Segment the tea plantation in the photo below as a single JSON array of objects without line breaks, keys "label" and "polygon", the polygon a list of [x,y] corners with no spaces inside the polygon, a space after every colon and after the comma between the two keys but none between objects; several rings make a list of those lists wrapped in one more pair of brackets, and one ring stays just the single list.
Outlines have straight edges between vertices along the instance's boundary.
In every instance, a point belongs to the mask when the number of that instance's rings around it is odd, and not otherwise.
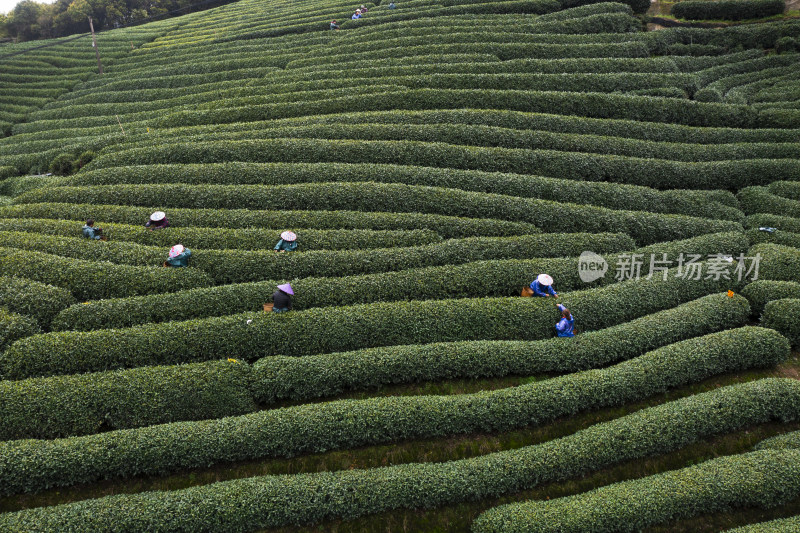
[{"label": "tea plantation", "polygon": [[[686,25],[645,32],[647,2],[589,3],[582,0],[416,0],[370,3],[360,19],[350,18],[358,4],[337,1],[242,0],[215,9],[97,34],[104,73],[100,75],[89,37],[0,46],[0,531],[252,532],[351,531],[597,532],[798,531],[800,512],[800,55],[800,19],[778,15],[784,3],[770,2],[769,19],[714,28]],[[543,272],[553,277],[558,298],[522,298],[519,293]],[[293,309],[283,314],[261,310],[279,283],[293,287]],[[576,337],[556,337],[555,325],[563,315],[554,303],[566,305],[575,319]],[[192,250],[187,269],[161,266],[176,243]],[[280,235],[288,229],[297,234],[298,251],[274,253]],[[170,227],[151,231],[143,226],[154,211],[165,211]],[[108,240],[82,238],[85,220],[94,219]],[[692,12],[751,11],[734,0]]]}]

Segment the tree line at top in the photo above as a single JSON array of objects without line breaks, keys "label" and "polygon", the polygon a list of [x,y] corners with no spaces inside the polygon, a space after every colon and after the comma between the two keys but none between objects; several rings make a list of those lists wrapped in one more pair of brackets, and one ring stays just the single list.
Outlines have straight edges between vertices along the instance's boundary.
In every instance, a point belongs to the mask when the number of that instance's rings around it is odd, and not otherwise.
[{"label": "tree line at top", "polygon": [[87,33],[89,30],[88,17],[92,17],[95,31],[101,31],[145,22],[170,16],[176,16],[228,3],[232,0],[56,0],[53,4],[40,3],[33,0],[23,0],[8,14],[0,14],[0,40],[26,41],[40,39],[56,38],[74,34]]}]

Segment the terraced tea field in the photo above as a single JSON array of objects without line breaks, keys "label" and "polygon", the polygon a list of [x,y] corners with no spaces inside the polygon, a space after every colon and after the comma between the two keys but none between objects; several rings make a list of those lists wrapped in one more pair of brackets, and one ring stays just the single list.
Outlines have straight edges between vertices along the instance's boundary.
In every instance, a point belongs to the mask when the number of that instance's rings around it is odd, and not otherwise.
[{"label": "terraced tea field", "polygon": [[[0,358],[0,531],[653,531],[797,531],[800,497],[800,53],[785,51],[787,40],[800,40],[800,21],[787,20],[714,29],[680,28],[643,32],[644,2],[590,4],[566,0],[443,0],[369,4],[364,18],[351,20],[354,3],[244,0],[223,7],[97,36],[105,73],[99,76],[89,39],[64,40],[39,49],[27,43],[0,47]],[[554,336],[560,314],[552,298],[520,298],[520,291],[542,272],[553,276],[559,299],[575,316],[575,338]],[[290,282],[295,292],[289,313],[262,312],[277,284]],[[192,251],[188,268],[162,268],[170,247],[180,242]],[[297,233],[298,251],[276,254],[272,248],[286,229]],[[102,226],[108,241],[82,239],[81,227],[89,217]],[[153,211],[165,211],[170,227],[149,232],[143,225]]]}]

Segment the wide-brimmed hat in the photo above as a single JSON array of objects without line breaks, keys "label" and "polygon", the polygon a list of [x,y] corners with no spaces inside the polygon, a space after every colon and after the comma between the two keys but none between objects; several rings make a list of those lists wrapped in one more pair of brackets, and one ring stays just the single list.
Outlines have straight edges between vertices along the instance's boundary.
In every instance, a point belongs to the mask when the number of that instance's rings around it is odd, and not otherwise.
[{"label": "wide-brimmed hat", "polygon": [[294,294],[293,290],[290,284],[286,283],[287,284],[282,284],[277,286],[278,289],[290,295]]},{"label": "wide-brimmed hat", "polygon": [[156,211],[150,215],[150,220],[157,222],[163,220],[165,217],[165,213],[161,211]]},{"label": "wide-brimmed hat", "polygon": [[280,234],[280,238],[284,240],[285,241],[291,242],[296,240],[296,234],[290,231],[285,231]]},{"label": "wide-brimmed hat", "polygon": [[169,257],[172,258],[176,257],[184,252],[185,249],[183,245],[179,244],[177,244],[172,247],[169,252]]},{"label": "wide-brimmed hat", "polygon": [[546,274],[541,274],[537,277],[537,281],[542,285],[546,286],[550,286],[554,283],[552,282],[554,281],[552,277]]}]

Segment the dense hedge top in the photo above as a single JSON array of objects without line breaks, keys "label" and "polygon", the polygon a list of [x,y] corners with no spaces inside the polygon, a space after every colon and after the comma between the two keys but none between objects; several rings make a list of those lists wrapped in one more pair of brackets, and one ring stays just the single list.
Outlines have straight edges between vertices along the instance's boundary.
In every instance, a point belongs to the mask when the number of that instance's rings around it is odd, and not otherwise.
[{"label": "dense hedge top", "polygon": [[[144,523],[149,530],[199,530],[209,523],[220,524],[228,531],[250,531],[261,528],[315,522],[342,517],[351,518],[398,508],[426,509],[488,497],[493,497],[582,474],[624,461],[675,450],[702,439],[774,420],[797,420],[800,391],[796,380],[767,379],[718,389],[636,412],[553,441],[469,459],[440,463],[399,465],[366,470],[347,470],[288,476],[266,476],[224,482],[176,491],[120,495],[55,507],[47,507],[0,515],[0,525],[11,530],[56,531],[65,527],[110,527],[124,531],[140,530]],[[35,490],[53,483],[27,470],[13,480],[20,483],[15,490]],[[21,460],[8,466],[20,466],[28,456],[24,451],[36,441],[17,441],[0,446],[15,446]],[[84,475],[76,470],[63,470],[53,461],[53,470],[65,474],[67,482]],[[149,458],[154,464],[168,457],[163,454]]]},{"label": "dense hedge top", "polygon": [[[155,475],[217,464],[475,432],[491,432],[549,422],[589,409],[624,405],[723,373],[777,364],[797,341],[797,254],[800,244],[797,54],[790,51],[800,32],[798,21],[714,29],[680,28],[645,33],[632,12],[647,9],[647,2],[583,5],[583,0],[408,0],[393,10],[375,4],[360,22],[348,19],[354,5],[337,0],[286,6],[270,0],[245,0],[137,30],[106,33],[100,51],[110,56],[106,75],[89,76],[94,54],[75,43],[0,62],[0,129],[15,132],[0,147],[0,420],[0,493],[7,495],[144,474]],[[429,508],[508,494],[765,422],[797,420],[799,391],[795,381],[767,380],[686,398],[531,447],[459,461],[235,481],[180,491],[125,496],[0,515],[0,529],[249,530],[370,514],[398,508]],[[651,276],[650,255],[668,261],[762,253],[761,281]],[[447,396],[383,396],[363,392],[402,383],[546,373],[571,373],[506,389]],[[552,338],[559,314],[551,300],[516,297],[540,271],[554,275],[560,299],[576,316],[577,338]],[[277,283],[288,281],[296,288],[293,313],[261,313]],[[588,249],[602,255],[610,272],[590,284],[581,279],[577,256]],[[44,176],[54,159],[76,160],[89,149],[93,161],[72,176]],[[614,274],[621,252],[642,255],[641,279],[623,281]],[[189,269],[158,267],[176,241],[193,249]],[[271,252],[281,230],[296,231],[301,250],[286,255]],[[80,240],[81,221],[91,217],[107,231],[110,242]],[[153,210],[166,210],[172,227],[150,233],[141,226]],[[675,498],[663,497],[638,514],[654,519],[669,515]],[[782,483],[767,477],[752,481],[752,494],[766,496]],[[325,402],[325,398],[361,390],[363,400]],[[761,327],[738,327],[763,312]],[[711,498],[709,505],[736,503],[732,488],[729,499]],[[294,406],[264,411],[265,406],[287,400]],[[762,224],[780,228],[774,235],[757,230]],[[334,17],[344,29],[327,30]]]}]

